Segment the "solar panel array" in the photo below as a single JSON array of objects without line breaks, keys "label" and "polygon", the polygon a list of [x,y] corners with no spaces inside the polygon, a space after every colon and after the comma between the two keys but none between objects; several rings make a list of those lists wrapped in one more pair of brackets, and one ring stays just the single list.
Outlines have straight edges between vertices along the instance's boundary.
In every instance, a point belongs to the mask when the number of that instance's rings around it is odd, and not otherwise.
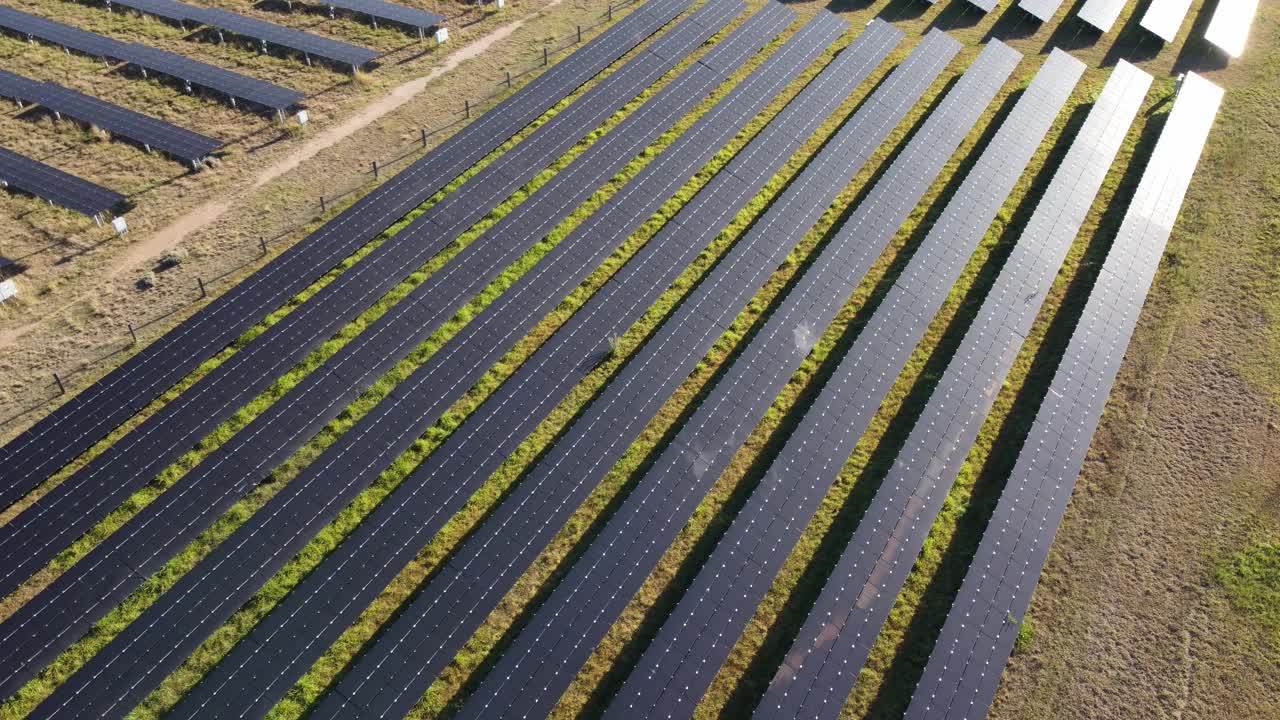
[{"label": "solar panel array", "polygon": [[[720,380],[688,423],[713,426],[713,413],[731,411],[737,428],[725,442],[729,457],[759,421],[819,339],[1020,60],[1020,54],[998,42],[988,45],[857,209],[828,244]],[[826,486],[801,469],[781,482],[773,473],[750,498],[661,629],[612,703],[607,716],[688,716],[701,698],[824,494]],[[708,474],[714,475],[720,464],[713,463]],[[821,452],[811,445],[806,452]]]},{"label": "solar panel array", "polygon": [[1078,17],[1104,33],[1109,32],[1125,7],[1127,0],[1088,0],[1078,12]]},{"label": "solar panel array", "polygon": [[[709,37],[742,9],[733,1],[725,0],[712,3],[667,35],[535,131],[526,141],[499,157],[458,191],[447,196],[397,234],[397,242],[383,244],[253,341],[27,509],[0,530],[0,589],[14,587],[152,478],[308,354],[513,193]],[[331,393],[341,408],[350,399],[351,383],[333,380],[344,391]],[[235,460],[251,467],[258,458],[241,454]],[[271,469],[254,472],[253,482]],[[412,323],[428,310],[422,307]]]},{"label": "solar panel array", "polygon": [[759,706],[759,715],[770,717],[806,717],[823,707],[842,708],[886,620],[986,417],[1085,218],[1152,80],[1148,75],[1121,60],[1048,187],[920,416],[861,520]]},{"label": "solar panel array", "polygon": [[1205,34],[1205,39],[1232,57],[1237,58],[1243,55],[1249,32],[1258,4],[1257,0],[1223,0],[1218,3]]},{"label": "solar panel array", "polygon": [[[604,406],[628,411],[599,413],[599,402],[571,430],[472,537],[384,634],[315,712],[321,717],[349,717],[360,711],[375,716],[398,713],[411,706],[531,562],[604,471],[618,458],[649,418],[644,409],[652,405],[653,384],[632,382],[634,371],[655,372],[651,364],[627,365],[626,376],[610,386]],[[415,490],[399,490],[383,504],[393,508],[417,494],[416,505],[459,480],[470,487],[488,477],[595,363],[603,350],[601,338],[625,331],[722,230],[788,158],[773,151],[799,148],[803,140],[789,131],[813,128],[838,104],[842,94],[804,92],[742,150],[572,318],[451,436],[433,458],[445,457],[414,477]],[[843,30],[843,23],[825,12],[800,32],[758,72],[794,76]],[[723,330],[721,324],[701,315],[692,315],[682,334],[662,346],[677,363],[662,363],[663,384],[679,383],[679,379]],[[753,103],[759,92],[750,79],[736,102]],[[813,90],[844,81],[829,73]],[[399,669],[384,677],[390,657]],[[567,378],[553,369],[574,367]],[[496,448],[488,444],[493,435],[503,439]],[[511,413],[513,405],[528,412]]]},{"label": "solar panel array", "polygon": [[[284,665],[283,684],[268,691],[283,694],[293,678],[305,671],[341,629],[366,606],[503,460],[595,363],[584,359],[584,343],[600,347],[600,336],[575,333],[555,339],[554,366],[538,360],[541,374],[524,371],[507,382],[484,414],[497,408],[506,423],[466,424],[369,516],[337,552],[290,593],[289,603],[267,618],[249,635],[253,643],[243,643],[176,709],[179,717],[200,717],[212,711],[227,712],[249,688],[259,689],[254,680],[264,666],[278,674]],[[692,141],[671,147],[655,160],[682,174],[681,182],[713,156],[786,82],[760,95],[761,86],[740,89],[744,95],[707,118],[700,128],[690,129]],[[660,265],[639,266],[629,281],[609,284],[592,304],[575,315],[588,320],[588,329],[618,329],[620,312],[638,316],[647,307],[638,303],[638,293],[657,294],[664,288],[645,285],[666,264],[668,274],[678,274],[682,268],[670,259],[680,248],[669,246],[653,256]],[[581,258],[590,270],[659,205],[646,200],[646,212],[631,216],[632,199],[597,212],[587,236],[605,231],[611,218],[622,216],[623,226],[614,242],[587,257],[581,248],[562,259],[572,264]],[[549,304],[538,294],[514,298],[493,320],[512,314],[521,303],[539,303],[539,315],[548,310],[571,288],[565,287],[551,295]],[[412,392],[431,398],[432,387],[415,387]],[[345,598],[340,608],[326,601],[336,593]],[[660,197],[667,197],[680,183],[668,185]],[[574,367],[573,373],[551,372],[551,368]],[[348,488],[338,488],[343,498],[352,496]],[[397,698],[411,704],[416,698]],[[489,471],[473,471],[478,464]]]},{"label": "solar panel array", "polygon": [[380,0],[322,0],[331,8],[338,8],[367,15],[376,18],[392,21],[411,27],[427,29],[438,26],[445,20],[444,16]]},{"label": "solar panel array", "polygon": [[1078,323],[957,596],[906,713],[908,719],[984,718],[991,704],[1032,595],[1109,394],[1222,97],[1222,90],[1192,72],[1186,79]]},{"label": "solar panel array", "polygon": [[656,0],[632,12],[560,63],[555,65],[320,228],[170,331],[9,443],[6,472],[0,491],[0,504],[6,507],[145,405],[270,312],[427,199],[507,139],[631,49],[688,6],[690,0]]},{"label": "solar panel array", "polygon": [[[686,422],[534,616],[519,634],[460,712],[463,717],[494,717],[520,710],[541,716],[551,709],[678,532],[717,475],[717,446],[737,429],[721,425],[752,409],[738,406],[717,417],[714,429],[700,415]],[[939,31],[931,32],[826,144],[726,255],[627,366],[639,364],[636,377],[621,376],[622,392],[633,388],[648,395],[669,382],[682,380],[701,356],[666,349],[699,329],[698,317],[712,321],[703,351],[723,332],[824,212],[960,49],[958,43]],[[584,413],[590,417],[602,399],[598,398]]]},{"label": "solar panel array", "polygon": [[[9,649],[0,668],[1,692],[20,680],[20,669],[49,661],[138,585],[141,576],[119,577],[119,567],[134,568],[143,577],[158,568],[336,414],[359,392],[423,341],[505,267],[553,229],[567,215],[731,73],[736,66],[789,22],[792,14],[772,4],[660,92],[454,258],[262,414],[53,583],[38,603],[27,605],[0,628]],[[54,632],[44,625],[45,617],[64,617]],[[487,354],[495,359],[505,349],[491,344]],[[465,390],[469,383],[451,389],[451,398]],[[582,234],[573,237],[580,242],[595,242]]]},{"label": "solar panel array", "polygon": [[184,57],[139,44],[123,42],[0,5],[0,27],[24,35],[92,56],[120,60],[131,64],[276,110],[285,110],[306,97],[295,91]]},{"label": "solar panel array", "polygon": [[124,196],[108,189],[7,149],[0,147],[0,185],[27,193],[91,217],[95,217],[125,202]]},{"label": "solar panel array", "polygon": [[104,0],[108,9],[117,6],[128,8],[150,15],[181,23],[194,20],[193,11],[199,8],[174,0]]},{"label": "solar panel array", "polygon": [[1032,15],[1042,22],[1047,22],[1051,20],[1062,4],[1063,0],[1020,0],[1018,6]]},{"label": "solar panel array", "polygon": [[1174,41],[1193,0],[1153,0],[1144,14],[1140,22],[1140,26],[1167,42]]},{"label": "solar panel array", "polygon": [[53,112],[70,116],[94,125],[113,134],[162,151],[178,159],[196,164],[222,146],[223,142],[172,124],[48,82],[38,82],[0,70],[0,94],[38,104]]}]

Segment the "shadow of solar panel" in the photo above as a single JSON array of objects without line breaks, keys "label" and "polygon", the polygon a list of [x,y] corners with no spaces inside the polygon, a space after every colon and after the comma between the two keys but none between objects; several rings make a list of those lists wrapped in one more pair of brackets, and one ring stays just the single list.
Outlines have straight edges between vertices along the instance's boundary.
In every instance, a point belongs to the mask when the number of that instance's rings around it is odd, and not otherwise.
[{"label": "shadow of solar panel", "polygon": [[122,204],[126,198],[120,194],[4,148],[0,148],[0,182],[6,186],[30,194],[91,217],[97,216]]}]

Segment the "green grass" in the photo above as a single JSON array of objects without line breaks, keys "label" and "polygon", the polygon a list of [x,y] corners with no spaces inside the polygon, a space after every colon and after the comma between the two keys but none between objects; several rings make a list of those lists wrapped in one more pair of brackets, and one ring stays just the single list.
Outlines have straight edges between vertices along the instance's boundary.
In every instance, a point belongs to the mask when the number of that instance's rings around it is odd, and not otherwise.
[{"label": "green grass", "polygon": [[1233,609],[1247,617],[1270,634],[1274,643],[1280,649],[1280,541],[1255,541],[1244,549],[1218,560],[1214,577],[1225,593]]}]

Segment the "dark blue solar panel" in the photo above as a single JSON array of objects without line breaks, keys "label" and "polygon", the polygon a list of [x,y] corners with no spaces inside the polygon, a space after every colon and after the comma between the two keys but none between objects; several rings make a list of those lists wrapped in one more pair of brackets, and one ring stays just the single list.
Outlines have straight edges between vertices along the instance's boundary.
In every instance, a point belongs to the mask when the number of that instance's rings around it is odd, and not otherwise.
[{"label": "dark blue solar panel", "polygon": [[378,52],[310,33],[292,29],[217,8],[192,8],[194,19],[204,24],[282,47],[354,66],[362,66],[377,58]]},{"label": "dark blue solar panel", "polygon": [[138,44],[130,44],[124,50],[122,59],[146,69],[278,111],[288,109],[306,97],[303,93],[161,50]]},{"label": "dark blue solar panel", "polygon": [[125,59],[126,44],[95,33],[78,29],[38,16],[0,5],[0,27],[10,31],[83,53],[99,57],[121,59]]},{"label": "dark blue solar panel", "polygon": [[0,181],[4,186],[25,192],[89,216],[96,216],[121,204],[125,198],[120,194],[11,151],[6,148],[0,148]]},{"label": "dark blue solar panel", "polygon": [[380,0],[323,0],[327,5],[371,16],[376,18],[388,20],[412,27],[423,28],[430,28],[438,26],[446,19],[441,15]]}]

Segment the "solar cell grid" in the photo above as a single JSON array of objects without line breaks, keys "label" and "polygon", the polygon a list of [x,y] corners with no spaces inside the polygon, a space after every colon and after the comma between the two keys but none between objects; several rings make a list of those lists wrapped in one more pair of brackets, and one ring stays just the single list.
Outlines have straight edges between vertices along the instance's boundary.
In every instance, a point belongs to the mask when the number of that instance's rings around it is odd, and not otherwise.
[{"label": "solar cell grid", "polygon": [[174,0],[105,0],[106,5],[109,10],[114,6],[119,6],[157,17],[181,23],[187,21],[194,20],[199,8]]},{"label": "solar cell grid", "polygon": [[364,66],[378,57],[378,52],[318,35],[281,26],[217,8],[192,8],[193,19],[206,25],[286,48],[356,67]]},{"label": "solar cell grid", "polygon": [[[261,317],[426,199],[475,162],[631,48],[645,35],[652,33],[688,6],[690,0],[655,0],[634,11],[473,122],[289,250],[123,364],[61,409],[54,412],[9,446],[11,453],[2,499],[5,506],[159,394]],[[161,52],[161,60],[185,60]]]},{"label": "solar cell grid", "polygon": [[122,204],[126,200],[123,195],[4,148],[0,148],[0,185],[27,193],[61,206],[91,217],[97,216]]},{"label": "solar cell grid", "polygon": [[[907,711],[907,718],[982,718],[987,713],[1035,587],[1035,580],[1045,561],[1123,355],[1223,94],[1221,90],[1192,72],[1187,79],[1132,200],[1112,247],[1123,251],[1114,258],[1110,252],[1100,274],[1117,277],[1117,285],[1099,284],[1091,295],[980,544]],[[1121,302],[1110,301],[1111,288],[1138,287]],[[1103,329],[1117,311],[1121,319],[1109,329]]]},{"label": "solar cell grid", "polygon": [[306,97],[300,92],[161,50],[138,44],[129,44],[122,49],[123,60],[151,71],[206,88],[277,111],[286,110]]}]

